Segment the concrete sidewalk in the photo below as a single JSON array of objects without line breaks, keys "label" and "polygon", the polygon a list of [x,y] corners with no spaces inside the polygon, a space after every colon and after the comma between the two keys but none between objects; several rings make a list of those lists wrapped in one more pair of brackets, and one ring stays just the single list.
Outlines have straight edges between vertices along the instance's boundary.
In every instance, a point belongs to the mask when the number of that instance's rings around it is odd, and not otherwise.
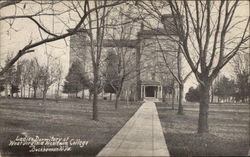
[{"label": "concrete sidewalk", "polygon": [[170,156],[167,147],[163,133],[161,125],[155,103],[151,102],[145,102],[138,110],[134,115],[109,142],[98,154],[97,156]]}]

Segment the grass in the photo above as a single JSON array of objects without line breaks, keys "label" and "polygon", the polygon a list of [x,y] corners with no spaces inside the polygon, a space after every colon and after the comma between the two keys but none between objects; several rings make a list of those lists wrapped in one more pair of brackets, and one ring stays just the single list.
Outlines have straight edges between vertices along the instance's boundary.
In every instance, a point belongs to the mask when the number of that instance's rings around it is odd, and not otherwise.
[{"label": "grass", "polygon": [[171,110],[171,106],[162,103],[158,103],[157,108],[163,129],[166,141],[171,157],[188,156],[247,156],[249,147],[249,106],[246,104],[214,104],[210,105],[209,120],[209,133],[201,135],[197,134],[198,112],[198,104],[192,104],[190,103],[184,104],[184,115],[177,115],[177,110]]},{"label": "grass", "polygon": [[[95,156],[120,129],[135,112],[141,104],[137,103],[127,105],[123,102],[121,102],[117,111],[114,109],[114,102],[106,101],[103,100],[98,102],[99,116],[99,121],[95,121],[91,120],[92,110],[91,102],[80,100],[62,100],[57,103],[54,101],[50,100],[43,104],[41,100],[7,99],[0,99],[0,149],[2,157],[9,156],[63,156]],[[73,147],[71,152],[30,153],[29,151],[29,147],[25,146],[13,147],[8,146],[10,140],[14,140],[17,136],[21,136],[25,132],[28,136],[33,137],[38,136],[43,138],[52,136],[64,138],[68,137],[73,138],[78,138],[82,140],[88,141],[88,145],[82,148],[78,147]]]}]

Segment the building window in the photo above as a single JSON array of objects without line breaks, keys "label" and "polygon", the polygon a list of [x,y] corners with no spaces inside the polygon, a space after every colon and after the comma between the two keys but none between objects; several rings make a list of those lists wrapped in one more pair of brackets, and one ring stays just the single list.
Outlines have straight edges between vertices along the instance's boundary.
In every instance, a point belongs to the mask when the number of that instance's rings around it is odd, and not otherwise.
[{"label": "building window", "polygon": [[151,72],[152,80],[155,80],[155,72],[153,72],[152,74]]}]

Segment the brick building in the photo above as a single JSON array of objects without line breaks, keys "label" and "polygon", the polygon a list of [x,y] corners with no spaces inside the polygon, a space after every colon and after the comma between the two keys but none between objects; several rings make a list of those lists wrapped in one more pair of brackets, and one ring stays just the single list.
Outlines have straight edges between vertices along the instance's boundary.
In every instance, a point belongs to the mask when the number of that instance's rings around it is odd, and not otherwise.
[{"label": "brick building", "polygon": [[[133,66],[134,70],[132,75],[134,77],[125,82],[121,98],[128,99],[128,98],[132,99],[141,100],[147,97],[152,97],[157,99],[161,99],[166,96],[167,91],[167,87],[170,87],[173,82],[173,78],[166,67],[163,55],[164,55],[167,62],[175,73],[176,71],[176,59],[178,48],[177,43],[172,39],[175,39],[174,28],[172,22],[173,21],[172,16],[168,15],[164,15],[162,18],[162,22],[165,26],[165,29],[161,28],[148,30],[145,30],[142,25],[141,29],[137,32],[137,39],[131,40],[118,40],[104,39],[103,43],[102,56],[102,62],[104,61],[108,53],[116,48],[127,48],[127,49],[132,57],[131,58],[132,63],[127,66]],[[90,78],[92,77],[92,71],[90,53],[88,52],[89,44],[86,30],[81,30],[77,35],[71,36],[70,43],[70,65],[76,60],[80,60],[85,72],[88,73]],[[100,70],[105,69],[104,65]]]}]

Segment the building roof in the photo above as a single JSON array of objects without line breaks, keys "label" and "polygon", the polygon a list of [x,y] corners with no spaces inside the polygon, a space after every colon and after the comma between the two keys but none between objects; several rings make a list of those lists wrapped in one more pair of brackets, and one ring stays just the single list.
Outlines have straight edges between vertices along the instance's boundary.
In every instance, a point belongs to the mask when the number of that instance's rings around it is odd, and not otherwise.
[{"label": "building roof", "polygon": [[152,80],[141,80],[141,85],[159,85],[162,84],[158,81]]},{"label": "building roof", "polygon": [[169,29],[172,27],[168,27],[168,30],[166,30],[162,28],[147,30],[140,30],[142,31],[138,32],[138,36],[150,36],[161,35],[165,36],[172,35],[176,35],[176,34],[173,30]]},{"label": "building roof", "polygon": [[[103,47],[126,47],[133,48],[137,48],[138,44],[138,40],[116,40],[108,39],[104,39],[103,42]],[[86,41],[86,43],[83,43],[88,46],[91,44],[90,41]],[[97,41],[94,41],[94,43],[95,45]]]},{"label": "building roof", "polygon": [[103,46],[106,47],[125,47],[136,48],[138,44],[138,40],[118,40],[106,39],[104,40],[103,41]]}]

